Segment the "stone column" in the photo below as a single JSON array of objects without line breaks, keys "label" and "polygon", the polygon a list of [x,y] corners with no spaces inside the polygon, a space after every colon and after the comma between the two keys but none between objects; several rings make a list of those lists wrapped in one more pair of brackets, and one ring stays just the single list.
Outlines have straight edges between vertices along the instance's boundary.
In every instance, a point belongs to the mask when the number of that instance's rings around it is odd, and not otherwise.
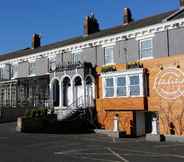
[{"label": "stone column", "polygon": [[154,135],[158,135],[159,133],[159,127],[158,118],[157,117],[153,117],[152,124],[152,130],[151,134]]},{"label": "stone column", "polygon": [[119,132],[119,115],[117,113],[114,117],[114,123],[113,132]]}]

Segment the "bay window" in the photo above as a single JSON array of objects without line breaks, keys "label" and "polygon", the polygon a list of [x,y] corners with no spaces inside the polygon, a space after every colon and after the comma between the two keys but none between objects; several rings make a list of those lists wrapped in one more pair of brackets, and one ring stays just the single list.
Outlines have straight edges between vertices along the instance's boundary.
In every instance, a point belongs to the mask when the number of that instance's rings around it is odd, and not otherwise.
[{"label": "bay window", "polygon": [[104,91],[103,96],[108,98],[109,97],[131,97],[142,96],[145,94],[144,91],[145,88],[143,88],[144,84],[143,75],[143,70],[138,70],[138,72],[135,71],[112,74],[109,75],[111,76],[104,76],[103,82],[104,86]]}]

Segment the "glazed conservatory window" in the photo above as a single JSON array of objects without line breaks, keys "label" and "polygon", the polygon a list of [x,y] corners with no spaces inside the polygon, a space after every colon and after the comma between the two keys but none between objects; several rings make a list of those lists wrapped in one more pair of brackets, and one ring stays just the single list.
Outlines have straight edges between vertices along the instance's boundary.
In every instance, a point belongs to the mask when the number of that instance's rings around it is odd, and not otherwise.
[{"label": "glazed conservatory window", "polygon": [[105,47],[104,51],[105,49],[104,59],[105,57],[105,64],[113,64],[114,60],[113,59],[113,46],[109,46],[111,47]]},{"label": "glazed conservatory window", "polygon": [[105,95],[106,97],[110,97],[114,96],[114,82],[113,78],[109,78],[105,80]]},{"label": "glazed conservatory window", "polygon": [[153,57],[153,47],[152,38],[148,38],[150,39],[140,40],[140,55],[141,59],[152,57]]},{"label": "glazed conservatory window", "polygon": [[120,73],[110,74],[104,74],[103,84],[104,85],[103,88],[104,88],[103,92],[103,97],[135,97],[139,96],[141,97],[145,95],[146,89],[143,78],[144,78],[143,70],[137,70],[139,71],[131,72],[133,71]]},{"label": "glazed conservatory window", "polygon": [[140,84],[139,75],[135,75],[133,76],[129,76],[130,88],[129,86],[130,92],[130,96],[139,96],[140,94]]},{"label": "glazed conservatory window", "polygon": [[126,96],[126,90],[127,92],[126,87],[126,77],[118,77],[117,80],[117,89],[116,87],[117,91],[117,96]]}]

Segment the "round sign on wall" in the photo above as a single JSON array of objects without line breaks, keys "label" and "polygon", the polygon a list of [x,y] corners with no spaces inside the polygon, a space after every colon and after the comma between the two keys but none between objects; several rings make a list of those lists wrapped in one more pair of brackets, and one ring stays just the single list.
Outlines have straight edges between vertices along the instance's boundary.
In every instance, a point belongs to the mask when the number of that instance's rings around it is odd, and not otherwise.
[{"label": "round sign on wall", "polygon": [[167,99],[174,100],[184,95],[184,74],[180,69],[173,67],[169,67],[159,72],[156,77],[154,84],[154,88],[160,97]]}]

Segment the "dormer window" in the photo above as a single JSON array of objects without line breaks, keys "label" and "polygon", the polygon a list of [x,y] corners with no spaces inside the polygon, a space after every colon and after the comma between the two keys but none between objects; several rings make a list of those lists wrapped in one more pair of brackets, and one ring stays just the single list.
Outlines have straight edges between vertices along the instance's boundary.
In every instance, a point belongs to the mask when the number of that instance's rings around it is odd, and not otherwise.
[{"label": "dormer window", "polygon": [[113,50],[113,46],[108,46],[110,47],[105,47],[104,50],[104,58],[105,64],[113,64],[114,62]]},{"label": "dormer window", "polygon": [[147,38],[149,39],[144,39],[139,41],[139,47],[140,55],[140,59],[145,59],[154,57],[153,56],[153,39],[151,38]]}]

